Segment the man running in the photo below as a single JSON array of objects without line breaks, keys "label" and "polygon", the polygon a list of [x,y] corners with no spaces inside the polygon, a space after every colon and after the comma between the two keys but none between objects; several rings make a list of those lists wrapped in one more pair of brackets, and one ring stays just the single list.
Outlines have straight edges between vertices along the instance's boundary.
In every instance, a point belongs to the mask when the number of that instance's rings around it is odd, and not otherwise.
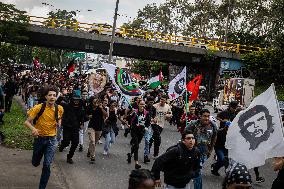
[{"label": "man running", "polygon": [[[47,185],[50,175],[50,167],[54,157],[56,146],[57,141],[56,139],[57,127],[61,122],[61,118],[63,114],[63,107],[58,104],[58,112],[56,112],[56,107],[55,103],[58,91],[56,87],[52,86],[48,86],[46,96],[45,94],[46,100],[45,108],[41,116],[37,116],[41,109],[44,104],[38,104],[28,111],[28,117],[24,124],[27,128],[31,129],[32,133],[34,137],[32,163],[32,165],[36,167],[39,166],[43,155],[44,157],[42,172],[39,187],[39,189],[45,189]],[[36,122],[33,126],[33,122],[36,118]]]}]

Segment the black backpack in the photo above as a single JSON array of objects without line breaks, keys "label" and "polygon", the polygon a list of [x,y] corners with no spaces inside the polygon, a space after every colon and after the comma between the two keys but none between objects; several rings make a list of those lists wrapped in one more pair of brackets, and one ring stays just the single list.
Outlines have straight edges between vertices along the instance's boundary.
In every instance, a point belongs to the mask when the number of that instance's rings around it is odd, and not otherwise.
[{"label": "black backpack", "polygon": [[179,159],[182,159],[182,150],[179,144],[180,143],[176,144],[168,148],[166,151],[167,152],[175,148],[177,148],[179,153],[178,156]]},{"label": "black backpack", "polygon": [[[36,116],[33,121],[34,126],[35,125],[39,118],[43,113],[45,109],[46,105],[46,103],[42,103],[41,109],[40,110]],[[56,123],[58,124],[59,119],[58,116],[58,106],[59,105],[55,104],[55,115]]]}]

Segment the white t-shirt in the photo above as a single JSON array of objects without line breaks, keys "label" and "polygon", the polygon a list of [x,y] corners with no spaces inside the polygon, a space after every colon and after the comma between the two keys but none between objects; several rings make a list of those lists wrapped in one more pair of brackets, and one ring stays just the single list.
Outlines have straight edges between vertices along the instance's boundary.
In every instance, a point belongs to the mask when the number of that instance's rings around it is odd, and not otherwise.
[{"label": "white t-shirt", "polygon": [[157,103],[153,105],[156,109],[156,113],[157,125],[158,125],[163,128],[165,124],[166,113],[167,114],[172,114],[171,111],[171,107],[167,104],[166,104],[163,106],[160,105],[160,103]]}]

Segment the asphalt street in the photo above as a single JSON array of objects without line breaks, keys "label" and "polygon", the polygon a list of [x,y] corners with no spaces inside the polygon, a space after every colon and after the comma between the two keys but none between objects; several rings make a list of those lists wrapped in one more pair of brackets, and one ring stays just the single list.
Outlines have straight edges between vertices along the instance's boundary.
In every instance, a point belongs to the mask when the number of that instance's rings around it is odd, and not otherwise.
[{"label": "asphalt street", "polygon": [[[66,163],[66,156],[68,152],[68,148],[61,152],[57,152],[56,157],[56,162],[63,173],[70,189],[127,189],[128,183],[128,177],[130,173],[134,168],[134,162],[128,164],[126,160],[126,155],[130,150],[130,144],[129,146],[130,136],[126,139],[123,135],[124,131],[120,130],[116,143],[111,146],[110,153],[107,157],[103,155],[103,144],[98,144],[96,150],[96,160],[95,164],[90,164],[89,160],[86,156],[88,139],[86,134],[85,141],[84,152],[76,152],[73,159],[75,163],[71,165]],[[214,162],[212,154],[211,156],[207,161],[203,169],[203,189],[220,189],[224,178],[224,167],[218,172],[222,175],[219,177],[212,175],[210,171],[210,165]],[[253,180],[254,189],[267,189],[271,188],[272,183],[277,174],[272,169],[271,160],[268,160],[266,164],[259,169],[260,173],[265,179],[265,183],[255,184],[255,176],[253,170],[250,170]],[[169,147],[177,143],[180,138],[180,134],[176,131],[176,127],[168,125],[164,129],[162,135],[162,143],[160,153],[162,153]],[[143,138],[139,151],[139,158],[142,168],[151,169],[154,160],[151,157],[151,161],[148,165],[143,163],[143,156],[144,140]],[[153,154],[152,150],[151,154]]]}]

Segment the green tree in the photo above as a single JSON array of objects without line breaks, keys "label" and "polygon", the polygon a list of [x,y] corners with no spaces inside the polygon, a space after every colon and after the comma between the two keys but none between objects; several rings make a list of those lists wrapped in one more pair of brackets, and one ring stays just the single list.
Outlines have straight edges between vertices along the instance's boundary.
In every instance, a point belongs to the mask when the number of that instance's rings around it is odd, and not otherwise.
[{"label": "green tree", "polygon": [[41,63],[45,64],[46,66],[57,67],[57,68],[62,69],[64,65],[63,64],[69,60],[66,56],[63,55],[70,51],[59,49],[55,49],[40,47],[34,47],[32,50],[32,56],[34,57],[38,57]]},{"label": "green tree", "polygon": [[28,39],[25,35],[23,35],[27,28],[28,24],[28,17],[23,14],[27,13],[25,11],[21,11],[15,8],[15,6],[11,4],[7,4],[0,2],[0,13],[1,17],[0,22],[0,59],[1,63],[5,63],[16,62],[17,60],[18,50],[18,46],[13,44]]},{"label": "green tree", "polygon": [[27,15],[23,15],[27,12],[19,10],[15,8],[15,5],[9,4],[5,4],[1,2],[0,3],[0,12],[1,17],[0,26],[0,38],[1,42],[8,42],[12,43],[14,42],[18,42],[22,40],[26,40],[28,38],[27,37],[23,35],[24,31],[27,29],[28,23],[28,19]]},{"label": "green tree", "polygon": [[162,69],[163,74],[164,76],[168,76],[168,64],[156,61],[142,60],[138,60],[132,64],[131,67],[131,71],[135,73],[139,73],[142,76],[151,77],[155,76],[159,74],[161,69]]},{"label": "green tree", "polygon": [[53,20],[56,28],[61,27],[70,29],[75,27],[77,21],[75,17],[76,17],[76,12],[74,11],[60,10],[60,9],[56,12],[54,12],[52,11],[48,13],[48,19],[49,17],[51,21],[49,21],[47,22],[47,26],[52,26],[52,22]]}]

